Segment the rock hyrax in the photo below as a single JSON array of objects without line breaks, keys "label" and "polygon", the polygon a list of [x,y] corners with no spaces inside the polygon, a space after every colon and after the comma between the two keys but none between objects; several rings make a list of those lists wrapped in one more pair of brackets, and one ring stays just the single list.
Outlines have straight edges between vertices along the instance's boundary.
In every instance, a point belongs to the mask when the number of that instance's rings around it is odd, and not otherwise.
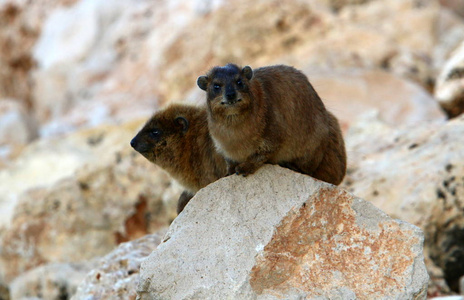
[{"label": "rock hyrax", "polygon": [[214,145],[208,131],[206,108],[177,104],[173,104],[165,109],[155,113],[147,122],[137,135],[131,141],[131,146],[151,162],[158,165],[165,170],[186,189],[179,199],[178,212],[180,212],[190,199],[199,189],[220,178],[227,174],[226,162],[222,156],[215,151]]},{"label": "rock hyrax", "polygon": [[340,184],[346,172],[346,156],[344,142],[336,116],[327,111],[318,95],[303,73],[290,66],[279,65],[264,67],[253,70],[248,66],[241,68],[233,64],[229,64],[223,67],[214,67],[204,76],[200,76],[197,81],[198,86],[207,92],[208,124],[215,146],[227,161],[229,174],[235,173],[245,175],[252,174],[265,163],[277,164],[333,184]]}]

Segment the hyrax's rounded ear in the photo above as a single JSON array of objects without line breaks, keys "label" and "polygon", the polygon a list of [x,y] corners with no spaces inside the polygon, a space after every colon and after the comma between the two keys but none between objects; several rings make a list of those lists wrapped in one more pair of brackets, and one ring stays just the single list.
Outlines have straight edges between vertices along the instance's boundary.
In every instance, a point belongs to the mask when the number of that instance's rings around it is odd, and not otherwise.
[{"label": "hyrax's rounded ear", "polygon": [[242,70],[242,74],[249,80],[253,77],[253,71],[251,67],[249,66],[245,66]]},{"label": "hyrax's rounded ear", "polygon": [[207,90],[208,82],[208,77],[203,75],[203,76],[198,77],[197,82],[197,84],[201,89],[206,91]]},{"label": "hyrax's rounded ear", "polygon": [[182,132],[184,133],[188,130],[189,126],[189,123],[187,119],[183,117],[180,116],[175,119],[176,124],[179,124],[182,128]]}]

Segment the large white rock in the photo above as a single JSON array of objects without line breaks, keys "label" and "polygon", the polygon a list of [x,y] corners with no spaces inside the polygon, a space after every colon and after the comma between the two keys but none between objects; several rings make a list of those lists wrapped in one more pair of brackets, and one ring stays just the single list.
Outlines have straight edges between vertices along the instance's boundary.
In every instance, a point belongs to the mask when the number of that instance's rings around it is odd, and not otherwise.
[{"label": "large white rock", "polygon": [[424,264],[422,250],[423,236],[420,229],[407,223],[392,219],[369,203],[350,194],[339,188],[277,166],[266,166],[250,177],[231,176],[220,180],[199,191],[169,228],[164,240],[141,266],[141,279],[138,289],[139,299],[334,299],[425,299],[428,277]]}]

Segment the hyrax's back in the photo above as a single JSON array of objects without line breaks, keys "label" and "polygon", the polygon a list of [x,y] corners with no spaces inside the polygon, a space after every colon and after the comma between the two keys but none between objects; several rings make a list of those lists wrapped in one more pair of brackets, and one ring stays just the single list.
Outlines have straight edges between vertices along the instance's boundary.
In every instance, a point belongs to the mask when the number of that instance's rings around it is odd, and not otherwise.
[{"label": "hyrax's back", "polygon": [[315,164],[322,159],[322,155],[320,147],[323,139],[327,137],[329,133],[329,119],[325,108],[321,100],[305,75],[294,68],[289,66],[278,65],[260,68],[255,70],[255,76],[254,80],[259,80],[267,98],[271,98],[264,100],[271,106],[269,112],[272,114],[271,119],[279,128],[274,129],[281,133],[281,137],[282,141],[281,148],[274,159],[273,163],[279,163],[295,157],[305,157],[309,159],[308,154],[312,156],[311,161]]},{"label": "hyrax's back", "polygon": [[313,176],[318,179],[337,185],[341,183],[345,175],[346,171],[347,160],[344,141],[340,127],[337,118],[331,113],[327,111],[329,123],[328,121],[329,131],[328,137],[326,140],[326,149],[324,155],[318,168],[314,171]]},{"label": "hyrax's back", "polygon": [[268,96],[270,96],[275,99],[272,103],[274,105],[279,105],[288,111],[288,116],[301,116],[301,111],[294,111],[298,109],[317,109],[319,112],[325,110],[324,105],[304,74],[293,67],[281,65],[273,66],[259,68],[254,71],[254,79],[260,81]]}]

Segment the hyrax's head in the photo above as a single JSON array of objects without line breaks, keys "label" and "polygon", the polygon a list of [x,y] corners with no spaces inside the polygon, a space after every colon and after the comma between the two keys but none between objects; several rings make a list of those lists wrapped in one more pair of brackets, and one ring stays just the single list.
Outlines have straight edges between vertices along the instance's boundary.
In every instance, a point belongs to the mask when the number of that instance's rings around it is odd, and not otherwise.
[{"label": "hyrax's head", "polygon": [[172,105],[167,108],[156,113],[151,117],[135,137],[131,140],[130,145],[138,152],[150,161],[154,163],[158,164],[162,167],[168,166],[176,161],[176,157],[182,149],[186,135],[189,129],[189,122],[194,116],[191,111],[197,108],[181,105]]},{"label": "hyrax's head", "polygon": [[234,64],[228,64],[223,67],[215,67],[209,71],[207,75],[201,76],[198,78],[197,83],[199,87],[207,92],[207,100],[209,109],[212,114],[225,116],[239,114],[249,108],[252,103],[251,103],[249,83],[253,76],[253,72],[250,66],[246,66],[242,69]]}]

